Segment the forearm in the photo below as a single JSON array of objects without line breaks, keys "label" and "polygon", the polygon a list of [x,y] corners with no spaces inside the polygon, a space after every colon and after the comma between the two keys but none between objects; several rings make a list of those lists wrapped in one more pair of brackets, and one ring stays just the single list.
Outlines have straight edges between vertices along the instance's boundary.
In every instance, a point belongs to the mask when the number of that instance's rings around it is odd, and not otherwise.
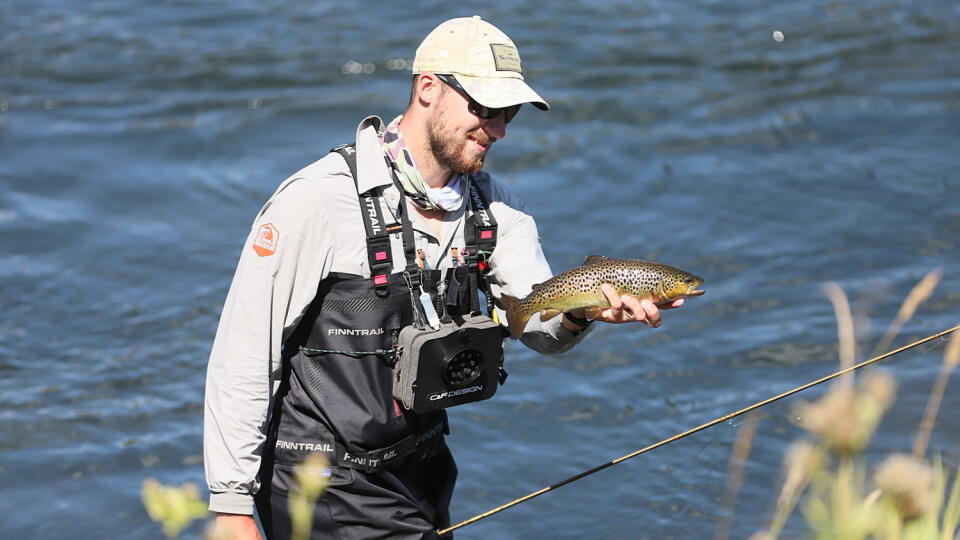
[{"label": "forearm", "polygon": [[253,496],[259,488],[258,474],[264,440],[270,389],[265,361],[259,370],[260,376],[243,375],[243,369],[235,363],[229,368],[212,357],[208,373],[204,418],[204,463],[210,494],[210,511],[237,514],[253,514]]},{"label": "forearm", "polygon": [[558,354],[566,352],[581,342],[590,331],[592,324],[584,328],[580,328],[567,320],[565,316],[559,316],[547,321],[540,321],[539,315],[534,315],[531,319],[520,339],[522,343],[531,349],[543,354]]}]

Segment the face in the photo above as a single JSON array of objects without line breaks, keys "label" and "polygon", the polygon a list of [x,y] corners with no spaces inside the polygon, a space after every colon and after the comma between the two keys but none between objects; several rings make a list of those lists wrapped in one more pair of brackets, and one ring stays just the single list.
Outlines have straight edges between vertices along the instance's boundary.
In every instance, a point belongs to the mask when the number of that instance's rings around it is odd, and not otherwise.
[{"label": "face", "polygon": [[466,98],[438,81],[442,90],[438,103],[427,123],[427,135],[431,151],[439,164],[458,173],[474,174],[481,169],[487,152],[495,141],[505,136],[506,129],[503,114],[491,119],[481,119],[468,110]]}]

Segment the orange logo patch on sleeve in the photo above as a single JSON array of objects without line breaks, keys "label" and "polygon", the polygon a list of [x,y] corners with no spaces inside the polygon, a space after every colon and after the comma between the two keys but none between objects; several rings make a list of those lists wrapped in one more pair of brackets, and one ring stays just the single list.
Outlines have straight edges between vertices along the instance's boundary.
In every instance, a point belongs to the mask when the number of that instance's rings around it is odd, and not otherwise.
[{"label": "orange logo patch on sleeve", "polygon": [[269,222],[261,226],[253,243],[253,249],[259,256],[264,257],[274,254],[279,240],[279,230]]}]

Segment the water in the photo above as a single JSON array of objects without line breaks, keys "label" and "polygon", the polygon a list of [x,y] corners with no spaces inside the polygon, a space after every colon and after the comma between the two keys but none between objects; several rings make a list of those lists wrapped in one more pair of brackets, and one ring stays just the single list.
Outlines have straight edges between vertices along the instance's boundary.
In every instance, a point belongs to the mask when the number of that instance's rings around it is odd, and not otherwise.
[{"label": "water", "polygon": [[[201,419],[205,363],[223,299],[250,221],[280,180],[337,144],[349,141],[356,123],[368,113],[391,118],[406,105],[410,74],[401,67],[433,25],[449,17],[479,12],[517,40],[531,82],[554,106],[549,114],[525,108],[491,156],[487,167],[523,197],[536,215],[547,255],[555,270],[569,269],[591,253],[657,259],[705,275],[707,294],[664,316],[663,328],[601,327],[584,345],[561,357],[542,357],[514,344],[508,351],[509,382],[493,400],[452,411],[453,445],[462,472],[453,508],[455,520],[465,518],[836,369],[836,324],[820,285],[835,280],[848,291],[868,351],[913,285],[933,267],[944,267],[945,281],[907,326],[902,342],[955,325],[960,311],[960,196],[960,10],[954,2],[814,1],[776,5],[755,1],[553,3],[548,9],[490,1],[466,7],[440,2],[347,9],[334,2],[155,2],[15,0],[0,4],[0,295],[0,531],[4,537],[159,538],[137,498],[143,478],[202,484]],[[708,538],[722,515],[727,462],[738,427],[725,423],[465,528],[458,537]],[[769,519],[783,449],[801,435],[790,401],[764,408],[733,523],[733,538],[746,537]],[[943,352],[943,345],[914,350],[884,364],[901,383],[899,401],[881,426],[872,455],[908,449]],[[944,412],[931,444],[956,465],[960,426]],[[943,411],[956,410],[958,393],[947,393]]]}]

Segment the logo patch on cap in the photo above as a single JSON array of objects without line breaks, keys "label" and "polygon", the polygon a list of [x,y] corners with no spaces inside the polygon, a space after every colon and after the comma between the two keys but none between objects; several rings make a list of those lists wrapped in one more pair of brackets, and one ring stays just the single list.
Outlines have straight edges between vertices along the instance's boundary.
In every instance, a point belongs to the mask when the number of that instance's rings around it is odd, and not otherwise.
[{"label": "logo patch on cap", "polygon": [[261,257],[269,256],[275,253],[279,238],[279,231],[270,222],[261,226],[253,243],[253,250]]},{"label": "logo patch on cap", "polygon": [[516,47],[510,45],[491,43],[490,45],[493,55],[496,71],[511,71],[523,74],[522,73],[520,58]]}]

